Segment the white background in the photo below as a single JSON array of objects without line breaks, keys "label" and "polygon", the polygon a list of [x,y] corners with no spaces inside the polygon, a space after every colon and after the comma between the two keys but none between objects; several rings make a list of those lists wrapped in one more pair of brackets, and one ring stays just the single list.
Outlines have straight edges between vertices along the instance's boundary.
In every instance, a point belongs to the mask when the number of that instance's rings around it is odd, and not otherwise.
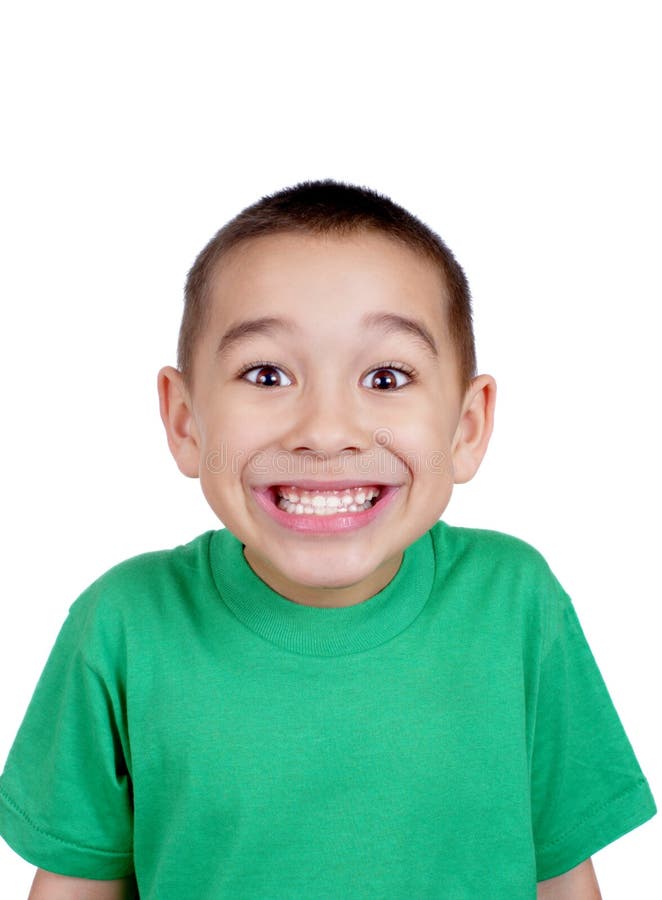
[{"label": "white background", "polygon": [[[541,549],[570,595],[658,803],[662,797],[660,710],[660,425],[658,376],[660,355],[660,35],[654,2],[348,3],[64,3],[16,3],[0,27],[2,106],[1,224],[3,597],[0,642],[0,759],[4,759],[58,629],[75,597],[105,569],[132,554],[182,543],[217,523],[194,482],[181,476],[169,455],[157,410],[156,371],[174,359],[184,277],[200,247],[226,220],[260,196],[307,178],[331,177],[369,185],[411,209],[445,238],[467,271],[474,292],[479,368],[496,376],[499,388],[497,423],[490,451],[475,481],[457,489],[445,520],[515,533]],[[650,897],[659,886],[660,823],[657,818],[595,855],[604,898]],[[26,897],[33,870],[1,844],[2,897]]]}]

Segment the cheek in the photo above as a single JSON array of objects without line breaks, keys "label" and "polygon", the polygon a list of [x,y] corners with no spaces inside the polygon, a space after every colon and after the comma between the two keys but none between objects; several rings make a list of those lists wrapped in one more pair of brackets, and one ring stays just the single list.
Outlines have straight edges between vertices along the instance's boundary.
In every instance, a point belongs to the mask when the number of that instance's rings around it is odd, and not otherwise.
[{"label": "cheek", "polygon": [[450,470],[450,441],[440,418],[411,417],[407,423],[402,425],[394,435],[393,452],[403,460],[414,477],[447,475]]},{"label": "cheek", "polygon": [[273,421],[272,417],[265,415],[264,411],[256,412],[250,404],[232,403],[219,404],[209,410],[204,417],[204,439],[207,446],[218,448],[222,445],[233,448],[250,447],[258,446],[268,435],[273,433]]}]

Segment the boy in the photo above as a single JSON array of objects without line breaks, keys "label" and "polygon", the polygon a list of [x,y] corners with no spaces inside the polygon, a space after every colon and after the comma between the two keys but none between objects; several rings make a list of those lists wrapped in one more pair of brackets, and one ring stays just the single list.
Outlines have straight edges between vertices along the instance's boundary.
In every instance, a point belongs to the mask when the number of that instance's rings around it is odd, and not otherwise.
[{"label": "boy", "polygon": [[2,832],[9,844],[39,868],[31,898],[139,897],[163,900],[306,897],[465,898],[600,897],[589,856],[655,814],[655,804],[590,653],[569,599],[535,549],[499,533],[449,527],[440,520],[455,484],[471,480],[484,456],[492,430],[496,385],[489,375],[476,376],[469,292],[462,270],[440,239],[409,213],[371,191],[327,181],[301,185],[264,199],[232,220],[202,251],[188,276],[177,368],[165,367],[158,375],[160,409],[172,454],[184,475],[200,478],[204,496],[226,529],[206,533],[183,547],[136,557],[103,574],[74,604],[40,681],[0,782]]}]

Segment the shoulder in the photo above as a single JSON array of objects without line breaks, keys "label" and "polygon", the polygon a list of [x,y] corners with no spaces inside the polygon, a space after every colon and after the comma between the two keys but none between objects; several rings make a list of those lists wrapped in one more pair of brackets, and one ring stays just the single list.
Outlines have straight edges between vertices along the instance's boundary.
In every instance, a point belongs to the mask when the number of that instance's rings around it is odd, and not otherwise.
[{"label": "shoulder", "polygon": [[469,567],[473,566],[482,571],[530,573],[535,577],[553,577],[549,566],[541,552],[530,544],[518,537],[494,530],[454,526],[441,521],[433,527],[431,533],[436,555],[444,554],[456,563]]},{"label": "shoulder", "polygon": [[525,629],[531,628],[544,634],[547,639],[557,630],[559,622],[571,605],[570,599],[540,551],[530,544],[516,536],[492,530],[452,526],[439,521],[431,531],[438,579],[443,590],[461,595],[465,603],[478,614],[485,615],[490,611],[498,618],[513,624],[519,620]]},{"label": "shoulder", "polygon": [[214,531],[207,531],[188,542],[168,549],[154,550],[134,556],[120,562],[101,575],[91,586],[121,586],[141,584],[157,584],[166,579],[189,573],[195,575],[208,566],[209,547]]},{"label": "shoulder", "polygon": [[103,623],[119,623],[137,619],[149,613],[156,606],[167,603],[171,608],[175,597],[197,592],[202,584],[210,580],[209,547],[214,531],[207,531],[187,543],[172,548],[146,552],[121,561],[106,571],[87,587],[71,606],[69,618],[77,622],[81,626]]}]

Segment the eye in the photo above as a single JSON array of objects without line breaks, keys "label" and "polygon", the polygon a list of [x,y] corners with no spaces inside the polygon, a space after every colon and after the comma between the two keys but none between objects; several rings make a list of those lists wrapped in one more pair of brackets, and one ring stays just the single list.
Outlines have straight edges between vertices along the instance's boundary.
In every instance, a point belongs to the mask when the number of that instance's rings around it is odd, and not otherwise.
[{"label": "eye", "polygon": [[[283,370],[273,364],[266,362],[260,362],[252,364],[244,369],[239,373],[239,377],[244,378],[256,386],[268,388],[292,385],[291,381]],[[279,379],[285,378],[285,384]]]},{"label": "eye", "polygon": [[367,387],[381,391],[390,391],[399,389],[414,380],[415,374],[413,370],[402,364],[395,365],[391,364],[387,364],[371,370],[368,374],[362,381],[361,384]]}]

